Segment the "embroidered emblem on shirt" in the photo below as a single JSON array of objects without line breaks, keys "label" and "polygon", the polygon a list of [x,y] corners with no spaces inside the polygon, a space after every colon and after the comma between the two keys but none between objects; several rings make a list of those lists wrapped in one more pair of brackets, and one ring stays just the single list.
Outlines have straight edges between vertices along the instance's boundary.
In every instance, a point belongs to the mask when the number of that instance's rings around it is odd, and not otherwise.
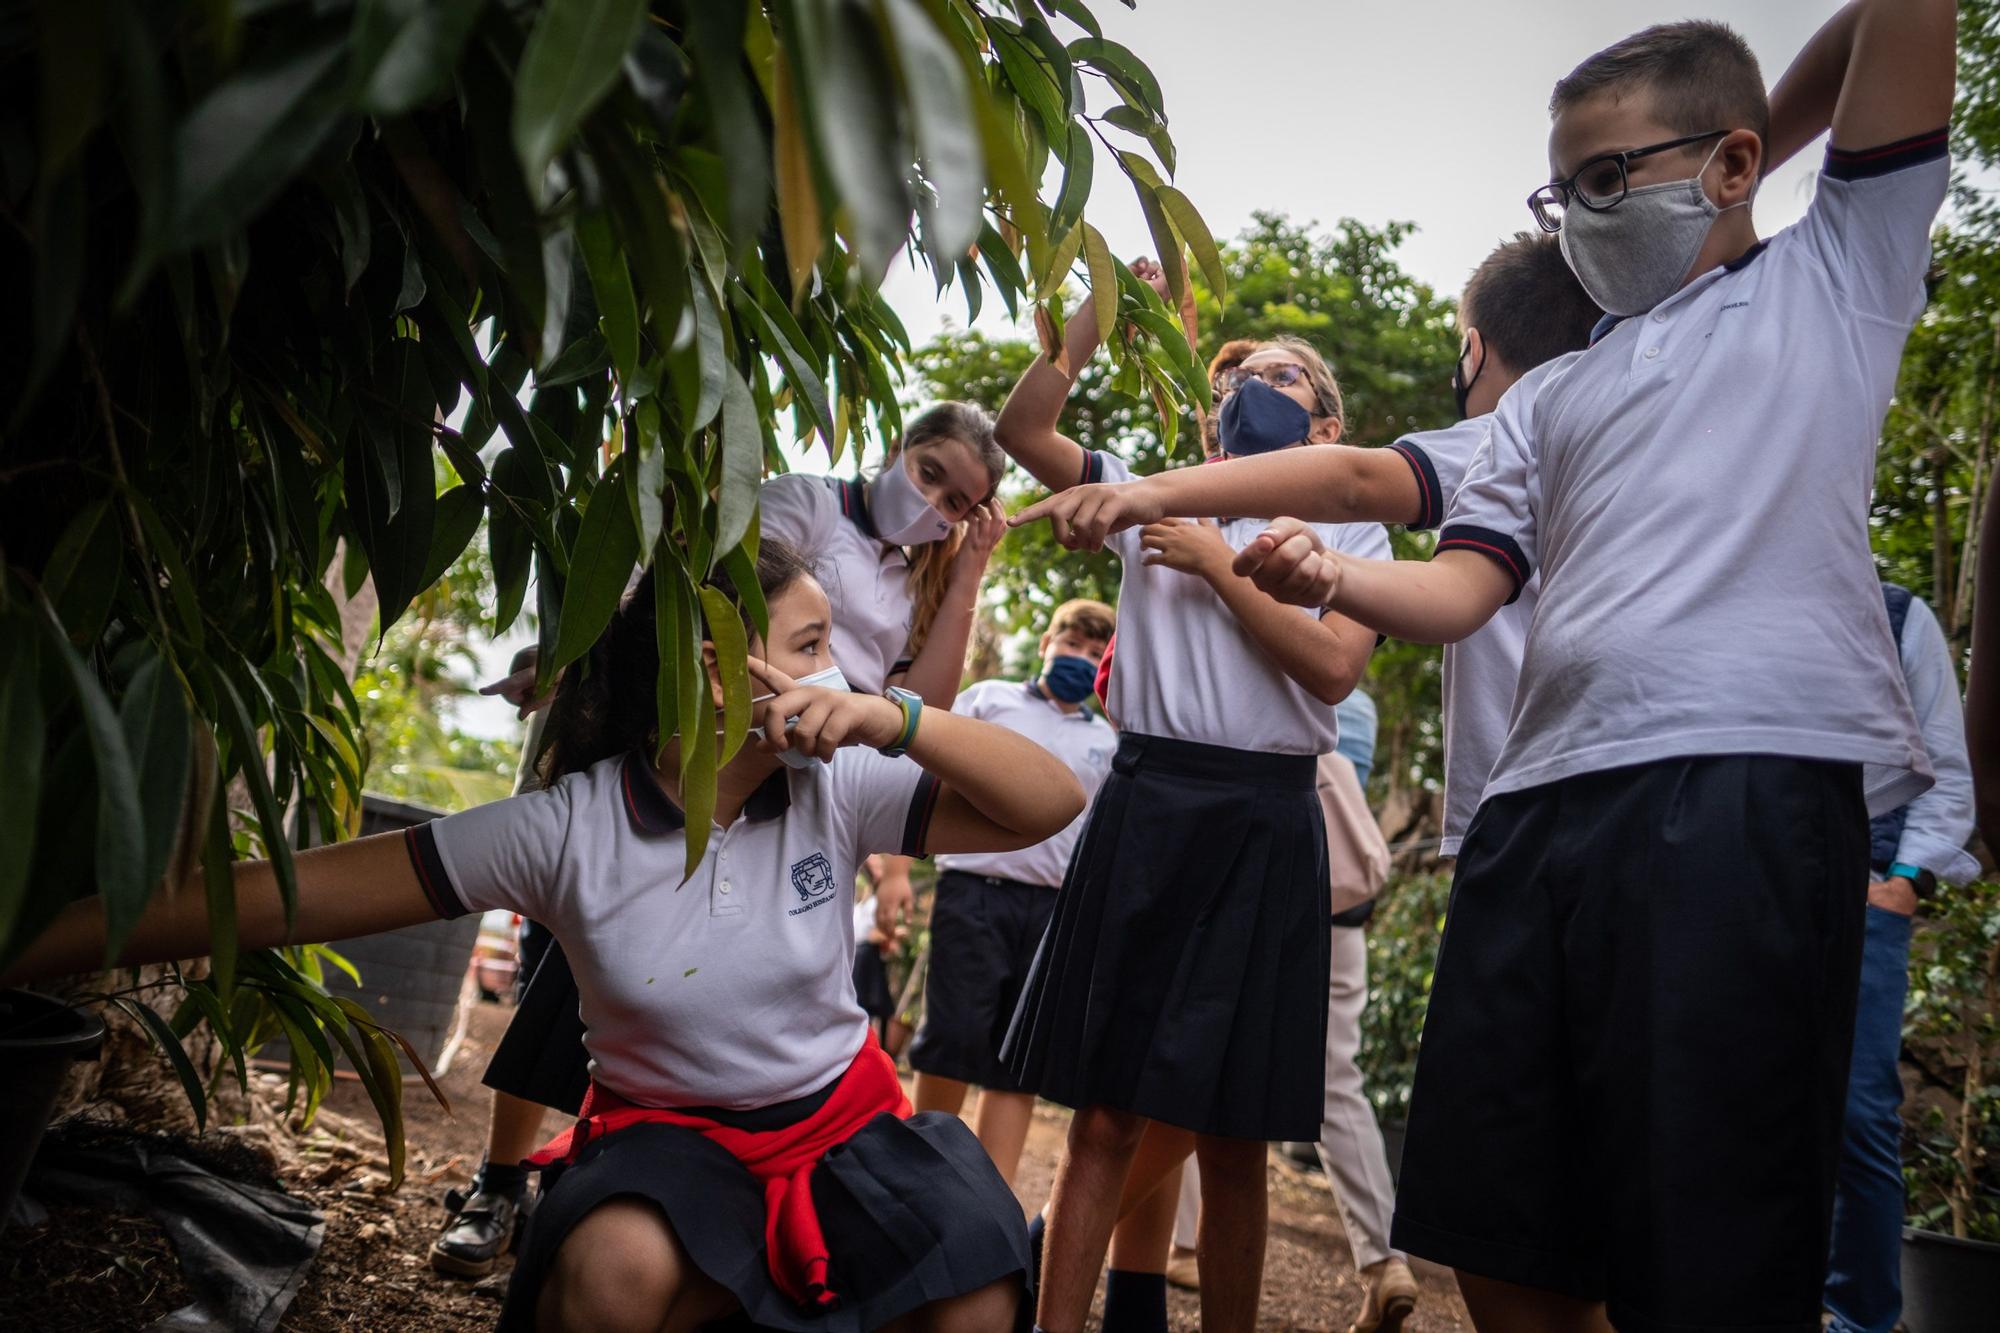
[{"label": "embroidered emblem on shirt", "polygon": [[797,915],[830,901],[833,895],[835,884],[832,866],[825,854],[816,852],[792,864],[790,873],[792,885],[802,900],[803,906],[789,910],[789,915]]}]

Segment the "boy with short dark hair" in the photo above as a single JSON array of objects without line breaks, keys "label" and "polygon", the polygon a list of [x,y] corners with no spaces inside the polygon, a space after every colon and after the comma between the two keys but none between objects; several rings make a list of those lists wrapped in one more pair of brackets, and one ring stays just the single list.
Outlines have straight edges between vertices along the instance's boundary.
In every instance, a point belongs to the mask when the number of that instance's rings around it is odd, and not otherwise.
[{"label": "boy with short dark hair", "polygon": [[[1417,1071],[1395,1232],[1397,1245],[1453,1266],[1480,1329],[1817,1329],[1856,992],[1869,854],[1865,812],[1899,806],[1932,781],[1873,570],[1866,519],[1876,443],[1908,331],[1923,306],[1929,227],[1947,187],[1956,8],[1949,0],[1856,0],[1812,38],[1763,109],[1749,50],[1718,24],[1667,24],[1591,57],[1556,88],[1550,179],[1530,203],[1609,320],[1589,351],[1563,358],[1501,403],[1428,563],[1392,565],[1319,550],[1300,525],[1283,520],[1237,561],[1262,586],[1411,640],[1452,641],[1473,632],[1541,572],[1512,724],[1461,855]],[[1746,209],[1760,177],[1832,124],[1817,196],[1801,223],[1759,242]]]},{"label": "boy with short dark hair", "polygon": [[[914,1100],[919,1109],[959,1113],[969,1085],[981,1089],[974,1129],[1002,1177],[1012,1183],[1029,1127],[1035,1092],[1022,1087],[999,1058],[1001,1043],[1086,818],[1082,815],[1047,841],[1017,851],[942,855],[930,920],[931,944],[923,1018],[908,1053],[917,1075]],[[1115,611],[1103,602],[1075,598],[1056,607],[1038,644],[1038,670],[1027,682],[996,679],[977,682],[959,693],[952,710],[1027,736],[1065,762],[1093,799],[1109,768],[1118,735],[1091,703],[1098,666],[1115,629]]]}]

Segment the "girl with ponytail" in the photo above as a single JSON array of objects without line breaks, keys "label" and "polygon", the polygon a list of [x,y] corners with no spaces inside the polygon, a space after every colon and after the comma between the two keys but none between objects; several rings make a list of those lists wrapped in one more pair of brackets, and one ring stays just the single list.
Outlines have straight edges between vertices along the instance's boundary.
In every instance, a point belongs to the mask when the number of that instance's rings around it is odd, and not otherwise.
[{"label": "girl with ponytail", "polygon": [[[755,1326],[797,1330],[1011,1328],[1022,1312],[1029,1244],[1018,1204],[969,1130],[955,1116],[913,1114],[850,986],[854,873],[867,854],[1015,850],[1054,835],[1083,809],[1083,792],[1064,764],[1016,733],[913,700],[847,690],[831,660],[836,625],[825,593],[795,551],[767,539],[757,567],[770,629],[750,642],[757,736],[718,771],[714,829],[701,862],[688,865],[676,737],[661,738],[650,708],[657,678],[650,590],[642,579],[587,660],[570,669],[560,691],[549,786],[409,830],[317,848],[296,857],[296,911],[290,923],[269,863],[241,861],[232,867],[243,948],[347,938],[495,908],[529,915],[554,931],[574,969],[592,1065],[580,1122],[533,1158],[547,1184],[501,1314],[502,1331],[691,1328],[740,1313]],[[157,892],[119,956],[123,965],[195,956],[209,945],[199,868],[177,892]],[[101,900],[73,903],[9,971],[7,985],[102,965],[107,941]],[[721,702],[710,646],[710,687]]]}]

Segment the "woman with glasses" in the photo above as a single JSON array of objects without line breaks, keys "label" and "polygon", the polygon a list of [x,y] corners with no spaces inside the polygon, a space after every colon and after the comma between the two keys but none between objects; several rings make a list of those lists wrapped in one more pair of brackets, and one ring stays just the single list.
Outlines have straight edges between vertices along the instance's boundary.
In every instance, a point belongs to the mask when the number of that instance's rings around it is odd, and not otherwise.
[{"label": "woman with glasses", "polygon": [[[1373,649],[1373,637],[1342,617],[1296,614],[1230,572],[1235,551],[1263,527],[1256,521],[1160,522],[1110,540],[1125,563],[1120,592],[1120,656],[1107,705],[1123,726],[1118,755],[1091,813],[1014,1018],[1004,1054],[1023,1086],[1077,1110],[1050,1209],[1038,1324],[1054,1333],[1081,1329],[1133,1156],[1151,1123],[1146,1159],[1192,1144],[1202,1167],[1203,1328],[1219,1331],[1255,1326],[1265,1235],[1265,1141],[1317,1137],[1322,1099],[1330,933],[1323,818],[1314,790],[1317,756],[1335,748],[1334,705],[1351,691]],[[1217,441],[1225,459],[1339,439],[1344,419],[1337,383],[1312,346],[1292,339],[1263,343],[1218,377]],[[1056,424],[1075,379],[1041,358],[1018,383],[994,430],[1003,448],[1050,489],[1132,475],[1125,461],[1062,436]],[[1377,523],[1321,526],[1329,546],[1387,557],[1387,535]],[[1095,321],[1078,317],[1067,328],[1067,366],[1079,374],[1097,348]],[[1156,265],[1134,267],[1157,282]]]}]

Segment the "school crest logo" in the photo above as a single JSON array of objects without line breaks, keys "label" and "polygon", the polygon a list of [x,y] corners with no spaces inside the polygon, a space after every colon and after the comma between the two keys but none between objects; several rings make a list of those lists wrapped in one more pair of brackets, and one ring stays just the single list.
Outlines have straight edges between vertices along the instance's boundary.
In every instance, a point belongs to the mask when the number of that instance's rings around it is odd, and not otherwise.
[{"label": "school crest logo", "polygon": [[832,898],[835,887],[835,879],[831,863],[825,854],[816,852],[792,864],[790,874],[792,886],[802,901],[802,905],[791,910],[789,914],[796,915],[823,904]]}]

